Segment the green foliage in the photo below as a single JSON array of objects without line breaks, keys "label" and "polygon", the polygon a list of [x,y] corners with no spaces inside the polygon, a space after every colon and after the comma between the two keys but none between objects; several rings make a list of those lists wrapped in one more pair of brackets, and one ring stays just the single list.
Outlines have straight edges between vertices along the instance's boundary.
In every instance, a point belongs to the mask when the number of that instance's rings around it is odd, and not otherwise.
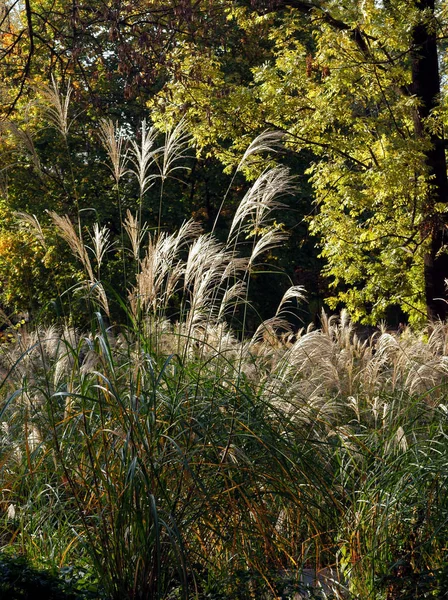
[{"label": "green foliage", "polygon": [[[429,28],[443,26],[429,10],[420,12],[417,2],[368,2],[345,4],[334,2],[298,2],[293,9],[282,3],[275,9],[256,2],[259,13],[230,3],[222,8],[243,37],[258,40],[265,54],[247,56],[246,78],[233,85],[226,71],[234,48],[216,46],[204,52],[200,42],[185,44],[172,51],[179,75],[169,80],[153,102],[161,120],[186,110],[192,132],[201,147],[213,150],[225,164],[234,164],[252,132],[270,128],[285,132],[286,146],[308,161],[308,170],[317,208],[309,219],[310,229],[318,238],[325,264],[324,272],[336,292],[327,300],[333,309],[342,301],[356,319],[373,324],[384,317],[389,306],[400,306],[414,323],[424,322],[426,311],[424,260],[430,254],[432,223],[445,217],[446,209],[443,192],[435,201],[435,173],[428,157],[443,126],[444,94],[421,126],[416,124],[422,104],[413,78],[413,32],[421,21]],[[200,73],[195,73],[194,86],[187,84],[191,65],[200,52]],[[248,164],[247,169],[252,172],[260,166]],[[303,151],[313,152],[311,161]],[[443,18],[446,12],[437,12],[437,18]]]},{"label": "green foliage", "polygon": [[0,555],[0,592],[2,599],[7,600],[86,600],[90,598],[98,600],[100,596],[98,591],[93,595],[81,591],[76,589],[63,578],[49,571],[41,570],[32,567],[24,557],[15,557],[4,553]]}]

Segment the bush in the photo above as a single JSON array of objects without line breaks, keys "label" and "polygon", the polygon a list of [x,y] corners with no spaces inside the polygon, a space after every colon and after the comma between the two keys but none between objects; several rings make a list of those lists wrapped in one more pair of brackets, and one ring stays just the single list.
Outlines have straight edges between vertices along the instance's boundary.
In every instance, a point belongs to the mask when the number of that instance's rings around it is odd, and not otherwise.
[{"label": "bush", "polygon": [[100,594],[78,590],[72,583],[68,583],[61,575],[32,567],[24,556],[9,556],[5,554],[0,554],[0,599],[5,600],[84,600],[98,598]]}]

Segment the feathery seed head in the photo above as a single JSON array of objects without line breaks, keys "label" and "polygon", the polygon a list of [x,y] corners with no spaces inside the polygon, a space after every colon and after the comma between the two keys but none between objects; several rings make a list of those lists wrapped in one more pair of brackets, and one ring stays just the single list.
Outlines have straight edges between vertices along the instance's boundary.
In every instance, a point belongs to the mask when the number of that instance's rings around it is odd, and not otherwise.
[{"label": "feathery seed head", "polygon": [[263,229],[267,225],[266,218],[276,209],[282,208],[284,205],[277,200],[278,197],[293,192],[293,178],[289,174],[289,170],[285,167],[275,167],[264,172],[259,176],[245,195],[242,201],[236,210],[229,233],[229,240],[234,236],[238,237],[238,232],[242,231],[257,232]]},{"label": "feathery seed head", "polygon": [[187,167],[179,162],[189,157],[188,153],[192,142],[192,136],[186,131],[186,119],[181,119],[174,128],[167,129],[165,133],[165,138],[164,145],[154,151],[153,155],[156,163],[158,166],[161,178],[164,180],[174,172],[178,170],[183,170]]},{"label": "feathery seed head", "polygon": [[97,263],[98,269],[100,268],[105,254],[110,250],[114,243],[110,241],[110,232],[106,226],[100,227],[98,223],[94,223],[92,230],[93,229],[92,233],[88,232],[92,241],[92,248],[86,247],[92,250],[94,254]]},{"label": "feathery seed head", "polygon": [[115,124],[109,119],[101,118],[99,125],[99,137],[109,157],[112,166],[110,167],[117,185],[122,177],[127,171],[126,165],[127,159],[126,137],[122,129]]},{"label": "feathery seed head", "polygon": [[157,130],[153,127],[148,129],[146,120],[143,120],[141,126],[141,138],[139,143],[134,140],[131,141],[131,161],[135,168],[131,171],[136,175],[140,189],[140,195],[143,196],[150,186],[155,175],[149,175],[149,169],[155,162],[155,154],[153,148],[157,134]]},{"label": "feathery seed head", "polygon": [[4,126],[15,138],[19,147],[23,148],[32,161],[34,167],[39,177],[43,178],[43,172],[41,163],[35,147],[31,133],[25,128],[19,128],[13,121],[8,121]]},{"label": "feathery seed head", "polygon": [[51,123],[61,134],[65,138],[67,138],[68,132],[72,123],[68,119],[70,100],[73,89],[69,80],[68,80],[65,97],[60,90],[56,80],[52,74],[51,79],[51,85],[42,87],[41,93],[48,104],[46,113]]},{"label": "feathery seed head", "polygon": [[44,234],[42,228],[38,219],[35,214],[31,215],[24,212],[16,212],[15,215],[18,220],[20,224],[27,226],[34,236],[36,240],[38,240],[42,247],[46,250],[47,246]]},{"label": "feathery seed head", "polygon": [[278,307],[276,312],[276,316],[280,315],[283,311],[283,306],[284,308],[285,303],[292,299],[300,300],[304,300],[304,294],[305,290],[304,290],[303,286],[295,285],[297,286],[292,286],[286,291],[281,300]]},{"label": "feathery seed head", "polygon": [[138,266],[140,263],[140,251],[144,237],[146,233],[146,228],[141,226],[137,217],[132,215],[131,211],[128,208],[125,220],[123,224],[125,230],[129,238],[131,244],[132,252],[135,261]]},{"label": "feathery seed head", "polygon": [[240,171],[247,163],[251,156],[265,152],[277,152],[283,147],[282,141],[284,137],[283,132],[266,130],[260,134],[253,140],[251,142],[242,157],[237,167],[237,171]]},{"label": "feathery seed head", "polygon": [[58,233],[69,245],[74,255],[78,257],[86,270],[90,280],[94,280],[93,270],[91,264],[85,245],[76,232],[74,227],[69,217],[66,215],[62,217],[53,211],[49,211],[49,214],[55,225]]}]

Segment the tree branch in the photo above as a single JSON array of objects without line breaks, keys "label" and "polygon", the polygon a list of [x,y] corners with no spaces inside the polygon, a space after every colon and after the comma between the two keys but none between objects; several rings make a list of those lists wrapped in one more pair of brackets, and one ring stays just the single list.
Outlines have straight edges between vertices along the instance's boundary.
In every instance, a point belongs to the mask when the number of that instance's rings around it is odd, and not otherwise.
[{"label": "tree branch", "polygon": [[366,58],[371,58],[371,53],[365,35],[358,26],[352,26],[334,17],[323,7],[319,1],[295,0],[274,0],[274,2],[264,5],[264,1],[259,2],[255,0],[254,5],[256,10],[264,13],[273,12],[287,8],[292,8],[306,15],[310,15],[314,12],[318,12],[321,19],[335,29],[341,31],[347,31],[358,48]]}]

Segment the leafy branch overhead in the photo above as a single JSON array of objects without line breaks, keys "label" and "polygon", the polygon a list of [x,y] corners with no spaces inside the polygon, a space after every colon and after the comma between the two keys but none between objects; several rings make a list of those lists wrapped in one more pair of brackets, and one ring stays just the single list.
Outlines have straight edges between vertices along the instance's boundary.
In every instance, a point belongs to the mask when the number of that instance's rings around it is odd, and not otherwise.
[{"label": "leafy branch overhead", "polygon": [[[393,312],[418,324],[428,316],[445,318],[448,305],[444,302],[448,265],[445,239],[448,190],[445,153],[446,97],[446,39],[448,8],[446,0],[359,0],[345,3],[335,0],[254,0],[250,2],[134,2],[88,7],[59,0],[56,6],[43,0],[22,6],[6,1],[0,25],[3,83],[1,88],[2,114],[13,117],[9,130],[29,153],[21,164],[38,166],[42,193],[31,181],[23,194],[24,173],[8,167],[8,202],[14,211],[38,213],[33,207],[46,193],[45,207],[65,214],[69,205],[100,212],[105,223],[125,216],[127,208],[144,210],[144,197],[159,196],[152,173],[140,169],[140,192],[128,186],[129,173],[114,172],[126,200],[93,178],[86,164],[105,165],[105,157],[93,135],[101,121],[102,137],[116,144],[150,115],[152,120],[141,131],[141,140],[126,148],[133,161],[148,146],[149,163],[161,172],[174,168],[182,190],[182,218],[201,213],[210,229],[219,221],[221,197],[193,166],[202,160],[218,172],[217,158],[230,173],[257,134],[267,131],[282,133],[283,146],[245,163],[244,175],[253,179],[280,160],[290,163],[299,183],[295,201],[289,202],[288,225],[291,231],[288,257],[280,260],[291,280],[302,270],[312,273],[305,280],[318,305],[347,306],[354,318],[373,323]],[[182,122],[182,135],[194,137],[195,157],[187,152],[180,163],[168,165],[166,155],[158,154],[157,133]],[[157,213],[156,227],[169,226],[176,210],[153,201],[145,218]],[[13,165],[11,137],[4,134],[1,145],[5,165]],[[65,139],[54,144],[46,125],[56,123]],[[50,106],[44,116],[33,102],[38,96]],[[122,133],[108,131],[117,120],[124,124]],[[75,150],[69,162],[67,148],[61,156],[57,144]],[[236,178],[232,192],[236,197],[241,189]],[[75,182],[76,160],[83,175]],[[68,115],[69,99],[74,109]]]},{"label": "leafy branch overhead", "polygon": [[[227,5],[228,18],[247,40],[255,36],[262,40],[263,56],[246,58],[246,78],[232,84],[232,48],[205,50],[198,41],[172,51],[178,74],[171,79],[159,93],[154,103],[163,118],[180,110],[188,116],[195,139],[226,162],[231,162],[251,132],[269,127],[284,131],[287,147],[305,163],[314,192],[310,202],[308,222],[325,261],[324,272],[335,292],[328,302],[334,308],[342,301],[356,317],[373,322],[385,315],[388,306],[398,306],[417,322],[427,315],[445,317],[445,280],[448,276],[448,257],[444,247],[447,192],[444,127],[446,117],[444,79],[445,58],[443,42],[447,13],[446,3],[429,0],[414,1],[316,2],[280,0],[276,2],[255,2],[245,6]],[[200,73],[192,86],[187,78],[192,69],[192,57],[203,53]]]}]

